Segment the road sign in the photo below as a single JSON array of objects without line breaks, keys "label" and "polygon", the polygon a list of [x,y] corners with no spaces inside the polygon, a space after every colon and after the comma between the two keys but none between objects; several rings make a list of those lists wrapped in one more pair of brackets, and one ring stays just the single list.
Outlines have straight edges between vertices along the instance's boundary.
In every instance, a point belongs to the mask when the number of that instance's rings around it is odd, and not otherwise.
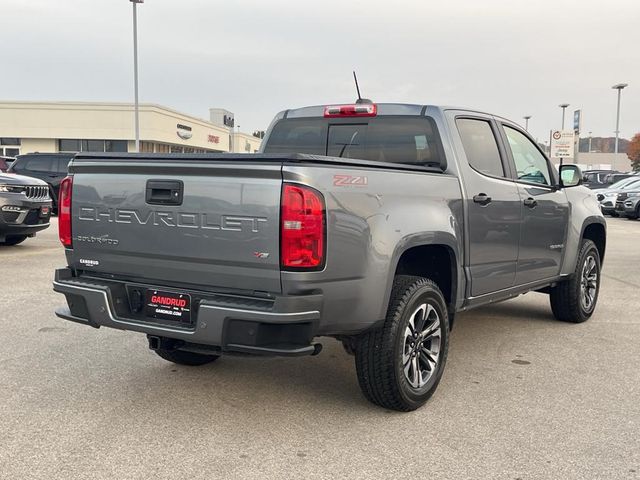
[{"label": "road sign", "polygon": [[574,113],[573,127],[575,135],[580,133],[581,125],[581,110],[575,110]]},{"label": "road sign", "polygon": [[557,130],[551,132],[551,139],[550,156],[553,158],[561,158],[574,159],[574,132],[570,130],[565,130],[563,131]]}]

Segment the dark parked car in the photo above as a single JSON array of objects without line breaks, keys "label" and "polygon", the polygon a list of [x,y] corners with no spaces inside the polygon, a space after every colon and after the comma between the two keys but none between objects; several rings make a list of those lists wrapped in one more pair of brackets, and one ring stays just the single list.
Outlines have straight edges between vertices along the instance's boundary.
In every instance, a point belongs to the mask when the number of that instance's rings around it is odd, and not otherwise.
[{"label": "dark parked car", "polygon": [[49,219],[51,211],[51,201],[49,195],[49,189],[46,183],[37,179],[11,174],[0,174],[0,245],[15,245],[23,242],[26,238],[35,236],[36,232],[46,229],[49,225]]},{"label": "dark parked car", "polygon": [[51,199],[53,203],[52,207],[54,212],[57,212],[58,196],[60,183],[67,174],[67,166],[74,154],[72,153],[32,153],[17,156],[15,162],[9,167],[8,172],[16,173],[22,175],[40,179],[46,182],[49,186]]},{"label": "dark parked car", "polygon": [[607,180],[608,175],[617,174],[620,172],[609,170],[588,170],[583,172],[583,185],[591,189],[595,189],[608,188],[610,184]]},{"label": "dark parked car", "polygon": [[[606,182],[611,185],[612,185],[624,179],[630,178],[636,175],[638,175],[634,173],[612,173],[606,176]],[[608,188],[610,187],[606,187],[604,188]]]}]

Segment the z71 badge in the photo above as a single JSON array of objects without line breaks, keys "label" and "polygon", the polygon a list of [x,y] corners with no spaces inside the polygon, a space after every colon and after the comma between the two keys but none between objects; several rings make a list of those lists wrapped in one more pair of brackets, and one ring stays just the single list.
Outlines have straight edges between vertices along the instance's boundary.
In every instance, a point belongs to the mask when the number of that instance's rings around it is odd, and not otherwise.
[{"label": "z71 badge", "polygon": [[368,176],[357,176],[337,174],[333,176],[333,186],[368,186]]}]

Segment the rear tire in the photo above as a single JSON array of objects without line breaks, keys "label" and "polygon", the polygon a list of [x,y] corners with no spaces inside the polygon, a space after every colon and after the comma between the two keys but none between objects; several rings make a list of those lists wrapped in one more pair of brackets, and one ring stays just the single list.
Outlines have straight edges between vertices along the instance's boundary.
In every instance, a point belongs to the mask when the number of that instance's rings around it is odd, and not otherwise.
[{"label": "rear tire", "polygon": [[575,323],[582,323],[590,318],[596,307],[600,284],[600,256],[597,248],[593,241],[583,238],[574,273],[571,278],[560,283],[551,289],[550,296],[551,307],[556,320]]},{"label": "rear tire", "polygon": [[22,235],[22,236],[15,235],[13,236],[8,236],[6,237],[4,242],[0,242],[0,245],[4,245],[9,246],[17,245],[23,242],[27,239],[27,236]]},{"label": "rear tire", "polygon": [[209,355],[177,350],[173,350],[157,349],[159,350],[154,350],[157,355],[168,361],[179,365],[194,366],[201,366],[213,362],[219,358],[219,355]]},{"label": "rear tire", "polygon": [[380,328],[364,333],[356,342],[355,361],[359,384],[365,397],[371,402],[384,408],[400,411],[412,411],[423,405],[431,396],[437,388],[445,366],[448,351],[449,331],[449,322],[445,299],[436,284],[430,279],[414,276],[397,276],[394,280],[387,316],[384,325]]}]

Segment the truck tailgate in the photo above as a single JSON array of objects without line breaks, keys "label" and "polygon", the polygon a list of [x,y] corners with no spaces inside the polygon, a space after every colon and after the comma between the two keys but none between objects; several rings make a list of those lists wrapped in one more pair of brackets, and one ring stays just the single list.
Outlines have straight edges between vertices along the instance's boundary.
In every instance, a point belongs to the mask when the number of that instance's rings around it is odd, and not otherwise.
[{"label": "truck tailgate", "polygon": [[279,212],[282,178],[280,161],[250,162],[231,155],[214,159],[172,158],[148,156],[104,159],[93,157],[75,159],[70,168],[73,178],[72,215],[73,250],[68,252],[70,265],[78,269],[126,277],[159,285],[186,284],[252,291],[280,292],[279,245]]}]

